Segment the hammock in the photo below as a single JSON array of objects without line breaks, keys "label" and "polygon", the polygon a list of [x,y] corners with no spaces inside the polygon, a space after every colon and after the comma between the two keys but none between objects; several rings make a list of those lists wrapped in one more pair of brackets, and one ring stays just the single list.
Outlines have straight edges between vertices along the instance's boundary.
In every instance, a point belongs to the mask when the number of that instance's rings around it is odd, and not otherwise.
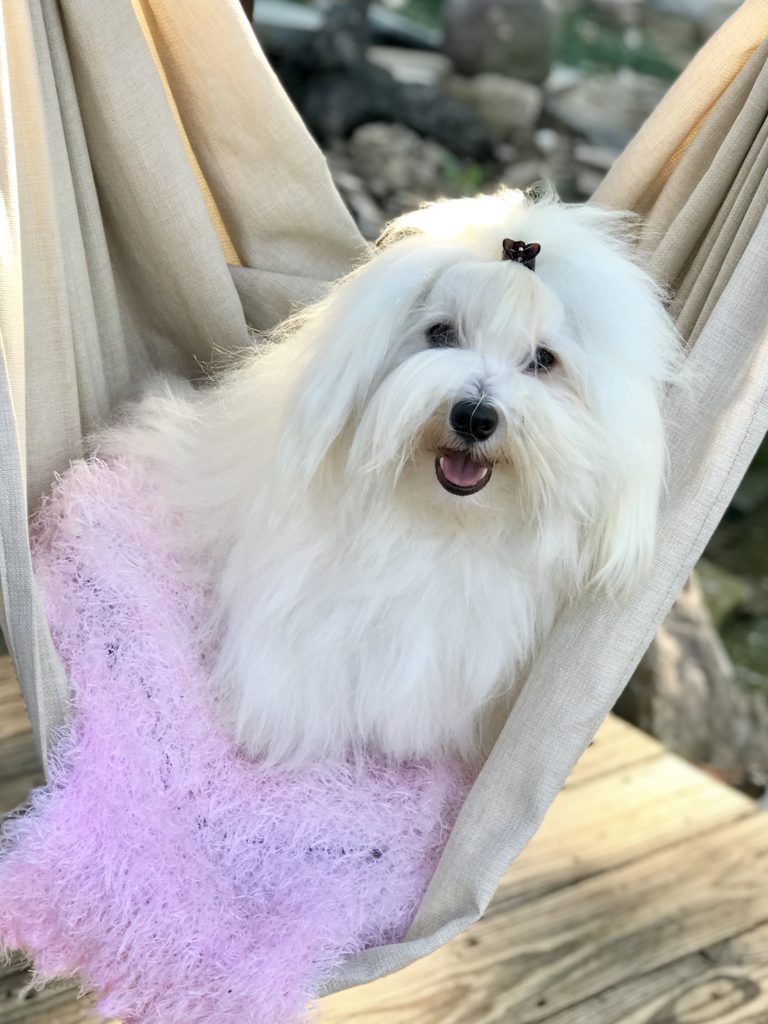
[{"label": "hammock", "polygon": [[[68,681],[50,638],[31,568],[27,514],[81,449],[82,436],[107,423],[118,403],[138,395],[146,378],[159,370],[195,376],[250,344],[249,326],[265,330],[345,271],[364,245],[330,180],[325,163],[270,70],[236,0],[47,0],[4,4],[0,16],[0,186],[4,216],[0,226],[0,571],[2,627],[15,661],[40,750],[47,756],[67,715]],[[425,955],[473,923],[481,915],[508,863],[521,852],[620,691],[703,549],[768,427],[768,66],[768,11],[763,0],[748,0],[698,55],[608,175],[594,199],[606,205],[637,210],[645,219],[642,242],[655,273],[675,288],[675,316],[690,346],[691,388],[673,396],[670,485],[664,501],[655,568],[647,588],[625,607],[588,595],[561,618],[529,676],[463,807],[405,940],[359,952],[338,971],[328,991],[371,980]]]}]

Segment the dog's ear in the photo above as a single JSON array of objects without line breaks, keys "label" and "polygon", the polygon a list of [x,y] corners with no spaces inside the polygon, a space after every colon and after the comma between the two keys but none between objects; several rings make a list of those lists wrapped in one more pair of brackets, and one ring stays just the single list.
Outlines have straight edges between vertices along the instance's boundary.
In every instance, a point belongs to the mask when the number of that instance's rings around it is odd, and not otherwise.
[{"label": "dog's ear", "polygon": [[579,338],[589,369],[585,376],[586,402],[603,431],[598,454],[604,468],[600,521],[588,528],[588,549],[592,560],[595,581],[611,592],[627,594],[639,583],[651,565],[655,547],[658,508],[666,471],[665,409],[667,388],[679,383],[683,359],[679,336],[666,308],[666,296],[648,272],[646,256],[631,245],[636,222],[631,216],[593,206],[565,207],[538,204],[530,209],[534,227],[521,228],[542,242],[542,251],[549,257],[536,272],[557,293]]},{"label": "dog's ear", "polygon": [[405,253],[389,249],[342,279],[327,297],[300,316],[295,334],[285,341],[299,353],[295,381],[288,400],[283,432],[278,453],[278,472],[296,493],[306,488],[346,430],[353,430],[372,391],[385,375],[410,325],[412,310],[430,280],[433,268],[405,245]]},{"label": "dog's ear", "polygon": [[620,470],[615,473],[605,500],[603,516],[592,533],[593,545],[593,578],[595,583],[612,595],[628,596],[646,577],[651,567],[655,550],[658,514],[665,474],[666,451],[660,415],[655,421],[645,424],[646,432],[633,451],[627,451]]},{"label": "dog's ear", "polygon": [[605,487],[601,522],[597,525],[594,564],[596,581],[612,593],[627,595],[644,579],[653,562],[659,506],[667,470],[665,415],[668,391],[680,371],[680,352],[678,336],[661,299],[649,279],[638,278],[635,270],[623,275],[620,268],[606,284],[618,295],[622,288],[627,305],[610,310],[604,300],[602,311],[586,327],[598,343],[593,352],[596,393],[592,395],[604,429],[601,456],[605,469]]}]

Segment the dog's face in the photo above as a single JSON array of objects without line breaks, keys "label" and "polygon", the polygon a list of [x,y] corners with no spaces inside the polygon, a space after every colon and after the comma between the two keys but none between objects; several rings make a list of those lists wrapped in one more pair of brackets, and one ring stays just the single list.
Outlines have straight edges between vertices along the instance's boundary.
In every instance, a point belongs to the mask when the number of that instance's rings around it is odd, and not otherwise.
[{"label": "dog's face", "polygon": [[[321,470],[327,459],[342,467],[349,494],[374,491],[376,501],[397,501],[439,523],[441,516],[484,531],[577,524],[595,574],[612,586],[630,585],[650,559],[665,458],[660,401],[677,349],[677,339],[650,278],[629,258],[617,235],[623,221],[601,210],[530,203],[518,192],[496,196],[440,203],[396,221],[384,237],[382,250],[304,316],[299,331],[308,359],[290,416],[282,453],[297,482],[324,479]],[[535,269],[502,258],[502,239],[511,237],[542,245]]]},{"label": "dog's face", "polygon": [[561,301],[531,270],[499,260],[474,263],[460,257],[436,274],[416,301],[386,371],[371,392],[357,426],[349,460],[372,472],[397,474],[402,486],[416,487],[433,514],[442,507],[474,518],[506,509],[508,522],[539,515],[544,507],[566,506],[588,508],[595,475],[592,463],[598,425],[588,411],[584,386],[588,370],[583,352],[570,331]]}]

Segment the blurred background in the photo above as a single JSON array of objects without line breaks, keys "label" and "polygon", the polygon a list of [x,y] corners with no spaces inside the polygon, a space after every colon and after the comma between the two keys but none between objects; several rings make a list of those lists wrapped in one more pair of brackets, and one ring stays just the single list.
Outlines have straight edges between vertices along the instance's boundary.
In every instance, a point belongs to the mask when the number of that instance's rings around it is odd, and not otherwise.
[{"label": "blurred background", "polygon": [[[608,168],[698,49],[739,4],[734,0],[401,0],[298,3],[287,0],[241,0],[275,70],[325,153],[337,186],[365,236],[374,239],[388,218],[435,197],[470,195],[500,186],[526,187],[542,179],[553,183],[564,200],[579,201],[591,196]],[[713,774],[768,803],[768,445],[764,444],[699,566],[620,701],[618,712]]]},{"label": "blurred background", "polygon": [[242,0],[264,49],[312,132],[325,149],[337,183],[368,237],[375,236],[384,220],[424,199],[469,194],[503,185],[527,186],[540,177],[552,181],[564,199],[588,198],[612,162],[699,47],[737,6],[736,0],[417,0],[294,2],[287,0]]}]

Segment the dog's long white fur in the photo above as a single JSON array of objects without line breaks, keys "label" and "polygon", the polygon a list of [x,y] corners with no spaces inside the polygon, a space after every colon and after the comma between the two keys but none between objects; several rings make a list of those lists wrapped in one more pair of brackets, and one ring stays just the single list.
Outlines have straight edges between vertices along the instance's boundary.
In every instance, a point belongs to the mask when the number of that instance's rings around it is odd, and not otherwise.
[{"label": "dog's long white fur", "polygon": [[[574,207],[506,191],[493,196],[436,203],[393,223],[379,252],[335,286],[327,297],[295,317],[218,383],[187,394],[154,394],[102,440],[103,449],[151,461],[160,485],[180,511],[180,542],[197,560],[212,593],[211,638],[216,637],[212,681],[221,712],[248,753],[279,763],[338,758],[368,747],[398,759],[453,752],[470,755],[476,746],[479,713],[516,677],[568,597],[591,585],[626,595],[648,570],[666,461],[661,397],[678,359],[679,342],[655,284],[630,252],[627,218],[590,206]],[[455,400],[482,396],[496,407],[501,423],[481,450],[494,465],[489,484],[471,497],[452,495],[440,486],[434,469],[437,447],[450,443],[449,411]],[[542,244],[535,272],[500,258],[505,236]],[[460,347],[431,349],[424,330],[440,320],[457,324]],[[559,360],[549,373],[526,370],[536,346],[545,345]]]}]

